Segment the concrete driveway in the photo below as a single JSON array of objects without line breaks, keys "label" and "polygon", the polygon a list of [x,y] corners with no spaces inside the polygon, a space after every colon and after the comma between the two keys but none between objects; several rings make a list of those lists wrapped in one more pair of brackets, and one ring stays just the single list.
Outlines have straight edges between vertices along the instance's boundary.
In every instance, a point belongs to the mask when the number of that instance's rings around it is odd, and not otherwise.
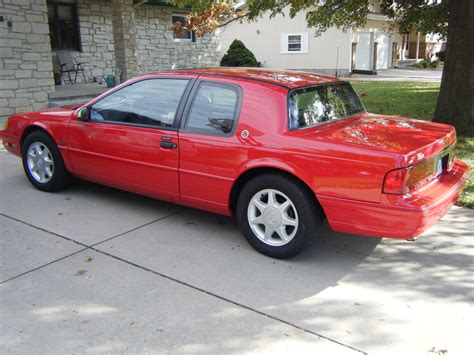
[{"label": "concrete driveway", "polygon": [[467,354],[472,347],[473,318],[473,225],[474,211],[456,207],[437,225],[415,243],[411,242],[344,235],[332,232],[326,227],[321,236],[303,254],[289,261],[274,260],[258,254],[246,243],[232,219],[157,201],[82,181],[64,192],[50,194],[35,190],[24,177],[19,159],[0,150],[0,353],[204,353],[282,353],[353,354],[364,352],[376,354],[444,354]]},{"label": "concrete driveway", "polygon": [[397,81],[416,82],[426,82],[441,83],[442,71],[441,69],[426,69],[404,68],[393,68],[395,69],[378,70],[376,75],[357,74],[353,74],[347,79],[353,80],[376,81],[392,81],[399,82]]}]

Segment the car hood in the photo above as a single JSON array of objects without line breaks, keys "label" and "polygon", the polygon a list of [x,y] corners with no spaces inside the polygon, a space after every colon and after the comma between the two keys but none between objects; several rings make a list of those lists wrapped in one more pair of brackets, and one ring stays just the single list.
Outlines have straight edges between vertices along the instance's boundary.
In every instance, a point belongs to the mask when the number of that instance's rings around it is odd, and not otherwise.
[{"label": "car hood", "polygon": [[433,156],[455,141],[456,135],[454,127],[448,125],[423,121],[404,118],[400,117],[368,114],[354,120],[341,120],[348,122],[345,124],[337,125],[328,131],[326,137],[328,140],[342,142],[398,154],[400,157],[400,164],[409,165]]},{"label": "car hood", "polygon": [[72,112],[82,106],[75,104],[71,105],[60,107],[51,108],[39,111],[23,113],[18,114],[11,117],[17,117],[21,119],[26,119],[30,121],[52,121],[59,122],[67,120],[71,115]]}]

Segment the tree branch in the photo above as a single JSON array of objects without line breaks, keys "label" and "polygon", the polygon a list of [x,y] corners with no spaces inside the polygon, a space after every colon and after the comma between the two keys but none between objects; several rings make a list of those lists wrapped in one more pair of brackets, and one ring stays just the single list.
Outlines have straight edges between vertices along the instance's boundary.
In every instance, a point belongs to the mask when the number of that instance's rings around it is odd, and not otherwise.
[{"label": "tree branch", "polygon": [[245,17],[246,17],[250,14],[248,13],[245,14],[237,17],[236,17],[224,23],[223,23],[216,27],[219,28],[220,28],[225,26],[237,20],[242,19]]}]

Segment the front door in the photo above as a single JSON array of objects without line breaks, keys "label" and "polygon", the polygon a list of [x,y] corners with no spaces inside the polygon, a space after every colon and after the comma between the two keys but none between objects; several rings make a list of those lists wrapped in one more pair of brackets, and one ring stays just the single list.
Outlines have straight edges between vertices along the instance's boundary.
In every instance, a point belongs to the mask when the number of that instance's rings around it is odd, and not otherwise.
[{"label": "front door", "polygon": [[183,78],[157,78],[141,80],[116,91],[89,106],[89,117],[87,121],[71,120],[69,128],[68,147],[73,173],[80,177],[108,185],[166,200],[179,202],[178,168],[179,164],[178,139],[176,120],[178,110],[183,96],[190,84],[192,77]]}]

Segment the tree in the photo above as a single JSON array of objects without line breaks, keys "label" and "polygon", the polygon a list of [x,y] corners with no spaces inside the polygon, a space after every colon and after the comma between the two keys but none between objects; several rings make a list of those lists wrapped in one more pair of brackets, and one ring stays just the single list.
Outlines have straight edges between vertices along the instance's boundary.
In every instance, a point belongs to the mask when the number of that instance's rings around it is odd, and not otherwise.
[{"label": "tree", "polygon": [[250,67],[257,67],[258,63],[254,55],[241,41],[236,39],[232,43],[229,48],[226,54],[222,57],[221,62],[221,66]]},{"label": "tree", "polygon": [[[400,33],[409,33],[413,29],[425,33],[436,33],[447,37],[448,41],[439,97],[433,121],[453,124],[460,135],[474,135],[474,75],[472,66],[474,54],[474,4],[472,0],[380,0],[381,11],[393,21]],[[301,12],[305,13],[308,26],[314,28],[317,36],[332,26],[343,30],[364,25],[374,0],[246,0],[248,12],[244,14],[235,10],[233,0],[171,0],[176,5],[182,7],[191,7],[193,11],[188,18],[188,23],[181,26],[188,29],[197,29],[201,35],[233,21],[246,17],[250,21],[258,19],[262,14],[268,12],[271,18],[288,10],[290,18]]]}]

